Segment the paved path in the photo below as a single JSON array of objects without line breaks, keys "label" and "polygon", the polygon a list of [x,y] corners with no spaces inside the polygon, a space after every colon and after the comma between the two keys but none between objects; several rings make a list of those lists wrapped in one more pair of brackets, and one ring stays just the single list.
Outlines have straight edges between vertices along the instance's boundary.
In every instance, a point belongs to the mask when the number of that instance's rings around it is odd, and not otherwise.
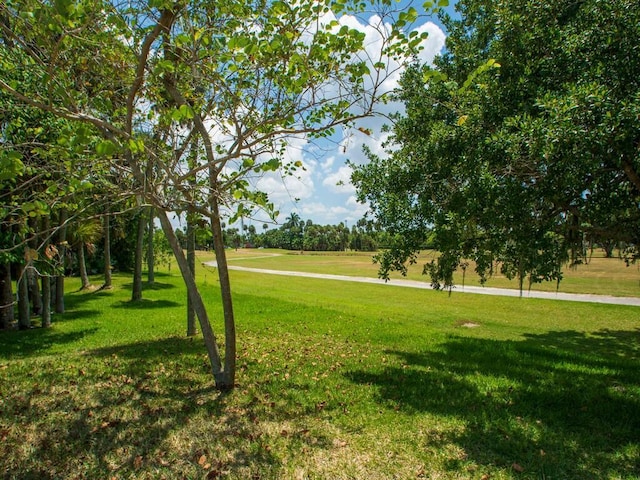
[{"label": "paved path", "polygon": [[[279,270],[252,268],[233,265],[229,265],[228,269],[233,270],[266,274],[297,277],[303,277],[355,282],[363,283],[380,284],[391,286],[427,289],[433,288],[429,283],[411,280],[397,279],[386,282],[380,278],[361,277]],[[601,295],[560,293],[536,291],[523,291],[522,296],[528,298],[535,298],[570,301],[611,304],[636,306],[640,307],[640,298],[630,297],[620,297]],[[511,289],[466,286],[454,288],[455,292],[501,296],[520,297],[520,291]],[[216,267],[216,261],[206,262],[206,265]]]}]

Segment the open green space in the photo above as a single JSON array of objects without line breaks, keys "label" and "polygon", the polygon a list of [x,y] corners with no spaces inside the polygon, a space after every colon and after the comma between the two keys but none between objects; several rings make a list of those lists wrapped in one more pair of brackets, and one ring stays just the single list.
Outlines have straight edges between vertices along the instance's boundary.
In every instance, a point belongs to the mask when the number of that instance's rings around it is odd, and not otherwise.
[{"label": "open green space", "polygon": [[[71,478],[390,479],[429,478],[460,479],[637,479],[640,467],[640,308],[475,295],[451,295],[434,291],[232,272],[239,345],[237,389],[226,394],[215,391],[201,339],[186,339],[186,294],[175,268],[160,273],[154,286],[146,287],[143,302],[130,303],[130,278],[116,274],[111,291],[78,292],[76,279],[68,280],[67,313],[55,316],[52,328],[0,333],[0,455],[4,478]],[[218,334],[221,330],[221,313],[215,268],[199,266],[198,277]]]},{"label": "open green space", "polygon": [[[374,253],[360,252],[308,252],[277,250],[240,249],[229,252],[229,259],[232,264],[248,267],[354,276],[377,277],[378,265],[373,262]],[[562,292],[636,297],[640,297],[640,264],[632,264],[628,266],[618,258],[605,258],[601,251],[596,251],[587,263],[573,268],[565,267],[564,278],[558,286],[555,282],[544,282],[531,285],[531,290],[544,291],[558,291]],[[429,282],[429,277],[422,274],[423,265],[436,257],[437,253],[430,251],[419,253],[416,264],[409,266],[406,278],[397,272],[391,274],[391,279],[407,278],[413,280]],[[474,264],[471,262],[464,273],[460,269],[454,279],[458,286],[464,285],[480,286],[479,278],[474,271]],[[500,273],[496,266],[496,272],[484,285],[488,287],[518,289],[517,279],[510,280]]]}]

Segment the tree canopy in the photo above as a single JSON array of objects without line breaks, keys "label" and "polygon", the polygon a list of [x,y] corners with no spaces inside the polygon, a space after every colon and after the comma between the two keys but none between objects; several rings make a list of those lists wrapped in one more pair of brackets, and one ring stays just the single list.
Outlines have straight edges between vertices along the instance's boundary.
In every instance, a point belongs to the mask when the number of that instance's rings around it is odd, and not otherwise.
[{"label": "tree canopy", "polygon": [[486,278],[497,264],[508,277],[533,282],[561,279],[563,266],[582,262],[587,242],[622,242],[629,260],[637,259],[640,232],[640,11],[632,0],[539,2],[530,0],[461,0],[457,3],[460,19],[443,18],[449,32],[445,53],[435,60],[435,66],[416,65],[404,75],[397,97],[406,105],[406,112],[396,118],[386,157],[369,154],[370,163],[355,167],[353,177],[361,201],[369,203],[379,222],[392,233],[401,233],[392,249],[379,257],[383,277],[392,269],[402,270],[431,232],[433,244],[443,255],[424,267],[435,287],[452,287],[454,270],[467,259],[475,260],[480,278]]},{"label": "tree canopy", "polygon": [[[77,157],[77,169],[90,166],[99,157],[116,191],[139,206],[153,206],[188,287],[189,297],[199,318],[217,386],[230,389],[235,383],[235,328],[221,223],[226,208],[234,212],[232,219],[245,216],[253,205],[275,214],[267,193],[254,190],[252,180],[268,172],[279,171],[286,175],[303,166],[299,160],[286,158],[287,145],[292,137],[316,138],[332,135],[334,129],[375,113],[377,104],[385,97],[384,83],[418,50],[425,36],[409,28],[421,16],[414,6],[402,9],[389,0],[354,2],[346,0],[296,1],[231,0],[218,2],[189,0],[114,1],[100,0],[8,0],[0,6],[0,64],[6,73],[0,80],[0,91],[15,104],[84,126],[60,137],[59,142],[68,143],[81,131],[94,140],[91,155]],[[221,359],[205,307],[168,216],[170,212],[187,212],[209,221],[217,259],[225,321],[225,363]],[[21,161],[16,153],[3,154],[0,160],[0,174],[13,181],[22,182]],[[376,33],[372,48],[364,33],[353,25],[361,16]],[[15,78],[26,71],[32,81],[26,84]],[[47,215],[50,202],[44,203],[41,214]],[[424,3],[425,9],[437,8],[432,1]]]}]

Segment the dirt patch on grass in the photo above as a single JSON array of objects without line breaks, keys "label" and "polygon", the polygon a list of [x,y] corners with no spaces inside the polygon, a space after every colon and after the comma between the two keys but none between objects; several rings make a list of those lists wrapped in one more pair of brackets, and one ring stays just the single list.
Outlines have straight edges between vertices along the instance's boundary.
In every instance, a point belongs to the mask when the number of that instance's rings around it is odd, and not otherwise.
[{"label": "dirt patch on grass", "polygon": [[455,326],[459,327],[468,328],[475,328],[480,327],[480,324],[469,320],[458,320],[455,324]]}]

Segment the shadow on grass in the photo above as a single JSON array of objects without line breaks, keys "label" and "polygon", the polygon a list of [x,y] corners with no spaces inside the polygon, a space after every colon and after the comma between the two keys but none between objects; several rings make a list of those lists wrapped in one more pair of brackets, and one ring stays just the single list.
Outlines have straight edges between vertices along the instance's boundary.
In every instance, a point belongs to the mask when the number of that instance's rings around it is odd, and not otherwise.
[{"label": "shadow on grass", "polygon": [[180,303],[168,300],[160,300],[142,299],[135,301],[121,301],[114,304],[112,308],[121,309],[139,310],[156,309],[161,309],[175,307],[182,305]]},{"label": "shadow on grass", "polygon": [[[98,330],[97,326],[78,331],[63,333],[58,331],[54,328],[38,328],[22,331],[11,331],[3,332],[0,336],[0,358],[10,359],[21,358],[25,358],[41,352],[45,352],[53,346],[68,344],[81,340],[83,337],[94,334]],[[73,312],[77,315],[82,313],[86,316],[91,316],[96,312],[86,311]]]},{"label": "shadow on grass", "polygon": [[65,294],[64,300],[65,312],[61,318],[64,319],[68,318],[69,314],[75,310],[88,303],[106,299],[113,298],[114,294],[114,290],[95,290],[93,291],[78,291]]},{"label": "shadow on grass", "polygon": [[[264,471],[265,466],[277,470],[281,461],[267,448],[261,448],[261,433],[257,432],[256,422],[235,406],[233,393],[224,394],[216,390],[203,351],[202,340],[174,337],[165,339],[97,349],[89,352],[80,366],[68,366],[38,373],[42,377],[31,379],[37,386],[29,396],[15,395],[7,398],[0,416],[0,431],[11,438],[11,431],[3,428],[7,421],[19,414],[21,423],[34,429],[30,438],[21,440],[31,444],[20,462],[13,462],[14,470],[4,470],[17,478],[138,478],[223,478],[226,472],[244,472],[240,478],[253,478],[253,472]],[[57,387],[63,389],[64,395],[48,394]],[[8,438],[8,443],[19,439]]]},{"label": "shadow on grass", "polygon": [[[142,283],[142,290],[145,291],[164,290],[177,288],[176,285],[168,283],[161,283],[157,281],[150,283],[146,281]],[[131,290],[133,287],[133,282],[122,284],[123,288]]]},{"label": "shadow on grass", "polygon": [[600,478],[636,478],[640,473],[640,450],[636,447],[640,439],[640,330],[626,331],[603,330],[592,335],[574,331],[552,332],[541,335],[528,335],[524,341],[500,341],[452,336],[435,351],[423,353],[391,351],[404,365],[375,372],[365,369],[348,373],[347,377],[354,383],[376,385],[381,403],[409,412],[426,412],[444,417],[455,417],[466,426],[427,440],[431,447],[455,444],[464,450],[465,456],[451,460],[449,466],[451,472],[459,471],[469,459],[477,464],[519,469],[529,478],[595,479]]}]

